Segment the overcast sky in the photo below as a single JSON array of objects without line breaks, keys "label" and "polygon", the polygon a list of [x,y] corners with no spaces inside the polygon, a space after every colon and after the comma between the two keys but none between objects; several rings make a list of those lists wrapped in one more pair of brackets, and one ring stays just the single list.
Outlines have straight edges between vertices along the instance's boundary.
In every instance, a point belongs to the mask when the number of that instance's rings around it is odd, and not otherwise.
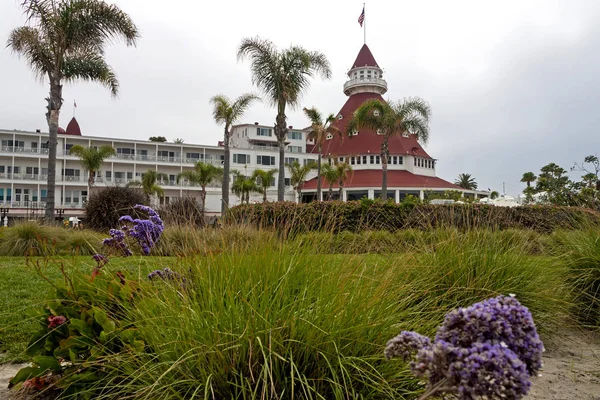
[{"label": "overcast sky", "polygon": [[[501,191],[503,181],[509,194],[516,195],[524,185],[518,182],[523,172],[534,171],[552,161],[566,169],[600,149],[600,136],[597,131],[600,121],[600,0],[505,0],[501,1],[461,0],[372,0],[366,6],[367,42],[388,81],[388,99],[419,96],[430,102],[432,109],[431,139],[426,149],[438,161],[438,176],[453,181],[459,173],[472,173],[481,188]],[[83,83],[65,86],[61,123],[64,128],[73,115],[73,100],[77,101],[76,115],[84,135],[142,139],[157,135],[184,139],[186,143],[213,144],[222,139],[222,128],[213,123],[209,98],[220,93],[232,97],[255,90],[251,84],[248,63],[236,61],[236,50],[242,38],[257,35],[274,41],[280,48],[295,44],[327,54],[334,74],[330,81],[314,80],[301,105],[317,107],[325,113],[337,113],[347,99],[342,90],[346,74],[363,43],[363,32],[357,21],[363,2],[343,0],[257,0],[251,1],[123,0],[115,1],[137,24],[143,36],[135,49],[117,43],[108,49],[107,59],[116,71],[121,84],[120,95],[113,100],[107,90],[95,84]],[[0,51],[0,129],[46,130],[45,107],[48,85],[35,80],[24,61],[2,47]],[[5,42],[11,28],[25,24],[18,0],[0,1],[0,40]],[[250,108],[244,121],[273,125],[275,111],[262,103]],[[288,111],[288,124],[301,128],[309,124],[300,110]]]}]

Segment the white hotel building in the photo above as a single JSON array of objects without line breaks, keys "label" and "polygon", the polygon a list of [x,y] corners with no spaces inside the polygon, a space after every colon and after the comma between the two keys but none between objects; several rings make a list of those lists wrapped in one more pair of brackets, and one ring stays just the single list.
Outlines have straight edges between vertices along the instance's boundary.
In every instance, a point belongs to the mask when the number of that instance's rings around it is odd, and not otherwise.
[{"label": "white hotel building", "polygon": [[[200,188],[183,181],[177,184],[177,174],[190,169],[199,161],[223,166],[224,150],[222,146],[197,145],[193,144],[83,136],[76,120],[72,119],[66,130],[60,129],[58,136],[55,205],[57,210],[64,209],[64,216],[81,214],[88,195],[87,174],[77,157],[69,154],[69,149],[76,144],[86,147],[109,145],[118,153],[105,161],[95,180],[95,187],[118,185],[123,186],[132,181],[140,181],[143,173],[151,169],[165,174],[168,178],[158,182],[165,192],[164,201],[168,202],[175,197],[192,196],[199,198]],[[0,208],[9,209],[9,216],[42,216],[46,197],[48,133],[0,129]],[[278,150],[273,128],[256,123],[233,126],[231,169],[250,175],[258,168],[266,170],[278,167]],[[317,158],[316,154],[306,153],[306,131],[289,129],[286,158],[287,162],[297,161],[304,163]],[[207,214],[220,213],[221,185],[216,182],[207,188]],[[287,180],[285,199],[293,202],[296,198],[295,192]],[[276,200],[276,185],[268,193],[269,199]],[[240,203],[236,195],[230,195],[231,206]],[[262,196],[255,194],[250,200],[262,201]]]}]

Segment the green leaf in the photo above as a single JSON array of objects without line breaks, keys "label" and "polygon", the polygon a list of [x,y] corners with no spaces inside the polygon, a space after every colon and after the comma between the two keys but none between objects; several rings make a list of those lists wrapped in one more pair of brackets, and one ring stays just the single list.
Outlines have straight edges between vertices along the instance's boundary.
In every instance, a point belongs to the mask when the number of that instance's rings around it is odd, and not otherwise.
[{"label": "green leaf", "polygon": [[101,326],[103,330],[109,333],[115,330],[116,325],[115,325],[114,321],[110,320],[107,315],[104,311],[96,307],[93,308],[95,321]]},{"label": "green leaf", "polygon": [[70,329],[78,331],[81,335],[88,336],[92,334],[92,327],[85,322],[84,320],[78,319],[71,319],[69,325]]},{"label": "green leaf", "polygon": [[33,377],[38,377],[44,374],[45,370],[35,367],[24,367],[18,371],[16,375],[10,380],[10,385],[12,386],[25,381]]},{"label": "green leaf", "polygon": [[50,370],[53,372],[60,372],[62,369],[57,359],[53,357],[49,356],[38,356],[33,358],[32,362],[40,367],[44,371]]}]

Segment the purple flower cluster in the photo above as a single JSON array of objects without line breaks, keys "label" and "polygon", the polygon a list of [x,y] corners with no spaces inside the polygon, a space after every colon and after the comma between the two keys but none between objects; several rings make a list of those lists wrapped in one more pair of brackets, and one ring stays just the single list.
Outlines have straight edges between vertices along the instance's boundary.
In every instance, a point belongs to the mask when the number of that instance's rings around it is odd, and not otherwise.
[{"label": "purple flower cluster", "polygon": [[127,236],[133,238],[140,246],[144,255],[149,255],[152,249],[157,243],[164,229],[163,222],[157,212],[148,206],[141,205],[137,205],[133,208],[147,213],[150,219],[134,219],[128,215],[121,217],[118,222],[127,222],[132,224],[132,228],[127,225],[123,225],[121,229],[111,229],[109,232],[111,238],[104,239],[103,244],[114,249],[124,256],[130,256],[133,254],[125,240]]},{"label": "purple flower cluster", "polygon": [[174,282],[179,284],[185,289],[187,286],[187,280],[184,276],[177,272],[172,270],[168,267],[161,270],[154,270],[148,274],[148,280],[155,280],[159,279],[165,281]]},{"label": "purple flower cluster", "polygon": [[152,249],[157,243],[164,229],[163,222],[157,212],[148,206],[137,205],[133,208],[146,212],[150,219],[134,219],[130,216],[127,215],[120,218],[119,221],[121,222],[125,221],[133,224],[133,227],[129,229],[125,226],[123,228],[127,235],[135,239],[140,246],[144,255],[149,255]]},{"label": "purple flower cluster", "polygon": [[448,313],[433,342],[417,333],[404,331],[388,342],[385,351],[386,358],[401,357],[406,360],[412,357],[411,370],[416,376],[428,378],[431,396],[441,391],[454,392],[461,399],[490,398],[503,398],[520,399],[527,393],[531,385],[530,377],[541,368],[543,345],[538,335],[530,312],[513,297],[500,296]]}]

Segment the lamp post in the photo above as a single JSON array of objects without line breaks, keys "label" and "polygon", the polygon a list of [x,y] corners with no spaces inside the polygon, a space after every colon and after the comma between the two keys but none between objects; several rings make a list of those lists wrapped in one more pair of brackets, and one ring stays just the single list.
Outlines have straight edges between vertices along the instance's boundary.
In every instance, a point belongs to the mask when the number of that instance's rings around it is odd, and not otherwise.
[{"label": "lamp post", "polygon": [[3,226],[8,226],[8,220],[7,215],[9,211],[9,208],[0,208],[1,220]]},{"label": "lamp post", "polygon": [[58,215],[59,220],[62,221],[65,210],[63,209],[57,209],[56,212]]}]

